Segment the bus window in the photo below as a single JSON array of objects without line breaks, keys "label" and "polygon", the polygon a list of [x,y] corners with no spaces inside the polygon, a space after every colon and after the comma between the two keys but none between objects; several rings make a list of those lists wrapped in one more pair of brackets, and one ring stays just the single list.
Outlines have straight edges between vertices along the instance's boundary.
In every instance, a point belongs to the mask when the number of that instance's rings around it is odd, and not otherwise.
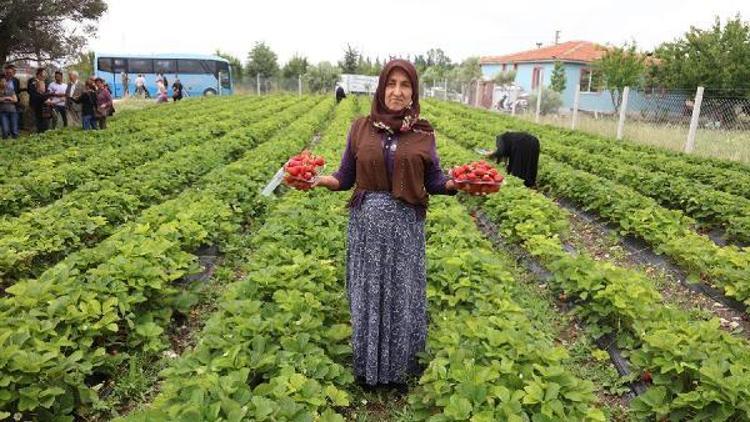
[{"label": "bus window", "polygon": [[99,58],[98,61],[98,68],[100,71],[107,72],[112,72],[113,68],[112,67],[112,59],[110,58]]},{"label": "bus window", "polygon": [[169,74],[177,74],[177,61],[168,59],[155,59],[154,62],[154,70],[156,73]]},{"label": "bus window", "polygon": [[125,72],[127,69],[127,59],[121,58],[113,58],[113,71],[118,74],[121,72]]},{"label": "bus window", "polygon": [[219,72],[221,75],[221,82],[222,88],[227,89],[231,87],[229,68],[228,63],[224,62],[219,62],[215,62],[217,72],[217,76]]},{"label": "bus window", "polygon": [[154,73],[153,63],[153,59],[144,59],[132,58],[128,60],[128,73]]},{"label": "bus window", "polygon": [[200,60],[186,59],[182,59],[177,61],[178,71],[179,74],[200,74],[207,73],[202,64]]}]

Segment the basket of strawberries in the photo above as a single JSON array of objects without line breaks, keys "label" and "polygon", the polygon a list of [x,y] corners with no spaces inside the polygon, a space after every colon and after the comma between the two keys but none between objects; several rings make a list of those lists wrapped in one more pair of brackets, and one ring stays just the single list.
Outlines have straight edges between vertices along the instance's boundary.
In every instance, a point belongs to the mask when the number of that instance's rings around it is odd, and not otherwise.
[{"label": "basket of strawberries", "polygon": [[457,189],[461,190],[473,195],[483,195],[498,192],[504,181],[504,177],[492,166],[485,161],[481,160],[466,164],[457,166],[451,169],[449,173],[452,178]]},{"label": "basket of strawberries", "polygon": [[299,190],[310,190],[319,173],[319,170],[325,166],[325,161],[323,157],[314,155],[307,150],[290,158],[284,166],[285,173],[284,178],[285,184]]}]

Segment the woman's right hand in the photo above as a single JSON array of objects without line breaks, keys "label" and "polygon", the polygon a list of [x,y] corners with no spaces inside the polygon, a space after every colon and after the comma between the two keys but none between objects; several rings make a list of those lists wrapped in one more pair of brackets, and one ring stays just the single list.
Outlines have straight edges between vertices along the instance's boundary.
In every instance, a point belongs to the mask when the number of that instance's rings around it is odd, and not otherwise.
[{"label": "woman's right hand", "polygon": [[324,187],[332,191],[334,191],[338,189],[340,185],[338,179],[332,176],[318,176],[312,184],[312,188]]}]

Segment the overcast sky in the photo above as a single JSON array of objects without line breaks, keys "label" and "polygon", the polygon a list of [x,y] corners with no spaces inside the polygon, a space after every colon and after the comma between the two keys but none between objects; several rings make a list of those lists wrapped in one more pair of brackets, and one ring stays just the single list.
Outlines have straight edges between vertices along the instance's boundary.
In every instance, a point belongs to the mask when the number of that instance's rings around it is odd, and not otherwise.
[{"label": "overcast sky", "polygon": [[339,61],[348,42],[370,57],[422,53],[431,48],[442,48],[454,62],[473,55],[498,55],[534,48],[536,42],[553,43],[556,29],[561,31],[561,41],[580,40],[614,44],[635,40],[642,49],[650,49],[662,42],[681,36],[691,25],[708,28],[717,14],[724,20],[740,12],[745,20],[750,20],[750,0],[629,0],[518,1],[438,0],[428,1],[406,0],[363,1],[359,0],[311,1],[272,0],[247,2],[220,0],[201,1],[137,0],[110,0],[108,13],[101,19],[97,38],[89,45],[96,51],[127,53],[212,53],[217,47],[244,59],[255,41],[266,41],[278,55],[281,64],[297,52],[313,61]]}]

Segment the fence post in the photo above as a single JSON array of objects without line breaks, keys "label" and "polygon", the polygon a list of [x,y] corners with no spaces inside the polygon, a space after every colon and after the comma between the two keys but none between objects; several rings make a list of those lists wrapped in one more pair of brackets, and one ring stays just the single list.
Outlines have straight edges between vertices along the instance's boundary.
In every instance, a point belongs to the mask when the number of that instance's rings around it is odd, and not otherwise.
[{"label": "fence post", "polygon": [[444,100],[447,101],[448,99],[448,87],[447,78],[444,78]]},{"label": "fence post", "polygon": [[256,75],[256,91],[257,95],[260,95],[260,75],[258,72]]},{"label": "fence post", "polygon": [[684,148],[684,152],[688,153],[692,153],[694,149],[695,145],[695,141],[699,120],[704,91],[704,87],[699,86],[696,92],[690,125],[687,140]]},{"label": "fence post", "polygon": [[543,85],[541,82],[543,80],[540,75],[540,83],[539,83],[538,87],[537,102],[536,106],[535,123],[539,123],[541,110],[542,94]]},{"label": "fence post", "polygon": [[475,94],[475,99],[474,106],[476,107],[480,107],[481,105],[481,99],[480,97],[482,92],[481,85],[481,80],[477,80]]},{"label": "fence post", "polygon": [[219,96],[221,96],[223,95],[222,84],[222,73],[220,70],[218,73],[218,92]]},{"label": "fence post", "polygon": [[574,99],[574,100],[571,123],[571,130],[575,130],[577,122],[578,112],[580,100],[580,84],[577,84]]},{"label": "fence post", "polygon": [[302,96],[302,82],[301,75],[298,75],[298,95],[301,96]]},{"label": "fence post", "polygon": [[622,140],[623,136],[624,125],[626,116],[627,107],[630,89],[630,87],[625,87],[622,94],[622,99],[620,107],[620,114],[617,129],[616,140]]}]

